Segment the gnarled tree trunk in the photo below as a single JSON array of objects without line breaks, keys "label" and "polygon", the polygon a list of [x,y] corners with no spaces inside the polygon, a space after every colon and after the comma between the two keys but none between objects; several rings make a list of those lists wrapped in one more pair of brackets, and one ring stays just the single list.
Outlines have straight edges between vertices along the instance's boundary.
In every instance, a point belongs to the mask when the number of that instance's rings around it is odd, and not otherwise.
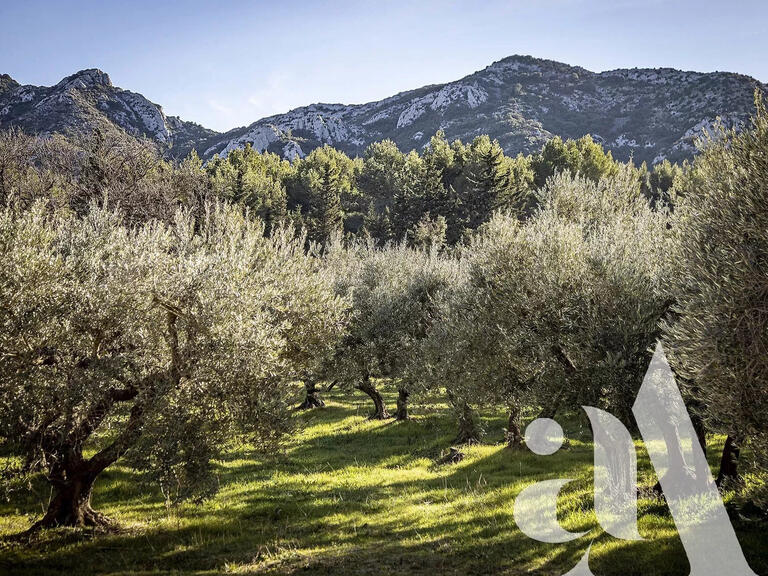
[{"label": "gnarled tree trunk", "polygon": [[54,483],[54,495],[43,518],[34,524],[31,530],[61,526],[109,528],[113,525],[105,516],[93,510],[91,506],[91,496],[95,477],[88,473],[72,474],[65,482]]},{"label": "gnarled tree trunk", "polygon": [[[143,432],[147,416],[147,408],[152,405],[163,382],[178,386],[182,377],[179,358],[178,337],[176,327],[176,313],[168,311],[168,340],[170,345],[172,361],[168,371],[152,373],[137,382],[107,390],[101,399],[90,407],[77,422],[73,423],[67,434],[63,434],[61,429],[46,430],[58,416],[56,410],[29,439],[41,447],[50,464],[47,479],[53,490],[53,496],[43,517],[29,528],[28,533],[44,528],[60,526],[113,528],[115,524],[91,507],[91,497],[95,479],[136,444]],[[118,403],[133,401],[127,420],[121,431],[111,441],[86,460],[83,456],[82,447]]]},{"label": "gnarled tree trunk", "polygon": [[408,412],[408,400],[410,393],[406,388],[402,387],[398,389],[398,394],[396,415],[396,420],[401,421],[408,420],[409,417]]},{"label": "gnarled tree trunk", "polygon": [[548,405],[543,407],[538,418],[546,418],[553,419],[560,409],[567,392],[571,380],[575,375],[577,371],[575,366],[563,348],[559,345],[553,345],[551,348],[554,358],[562,365],[565,375],[565,379],[556,394],[550,401]]},{"label": "gnarled tree trunk", "polygon": [[710,470],[706,457],[707,453],[706,438],[706,424],[700,413],[700,403],[696,402],[690,402],[688,409],[697,440],[702,450],[704,456],[704,460],[694,459],[694,472],[697,479],[703,480],[709,476]]},{"label": "gnarled tree trunk", "polygon": [[357,388],[367,394],[372,400],[374,404],[374,412],[370,415],[370,419],[379,420],[386,419],[390,417],[383,399],[381,395],[372,383],[369,376],[365,375],[362,382],[356,386]]},{"label": "gnarled tree trunk", "polygon": [[[88,437],[95,426],[106,413],[102,409],[106,404],[99,407],[74,435],[70,443],[59,444],[53,452],[58,458],[49,470],[48,479],[54,491],[54,495],[43,518],[34,524],[28,532],[58,526],[91,527],[106,529],[115,527],[113,523],[103,515],[93,510],[91,506],[91,496],[95,479],[107,468],[113,464],[130,448],[135,445],[142,432],[145,422],[147,404],[153,400],[156,390],[152,383],[155,377],[150,375],[145,382],[146,386],[143,396],[132,406],[128,420],[124,428],[111,443],[105,446],[89,459],[83,459],[81,449],[83,439]],[[136,398],[139,394],[135,388],[111,391],[109,396],[112,402]],[[174,375],[177,383],[180,376]]]},{"label": "gnarled tree trunk", "polygon": [[506,433],[507,447],[516,449],[523,446],[523,436],[521,430],[521,411],[518,405],[514,404],[509,407],[509,412],[508,427]]},{"label": "gnarled tree trunk", "polygon": [[305,382],[305,387],[306,393],[304,401],[299,405],[298,409],[303,410],[321,407],[325,406],[324,401],[319,397],[317,387],[315,382],[310,380],[310,381]]},{"label": "gnarled tree trunk", "polygon": [[738,464],[740,453],[740,441],[733,436],[729,435],[726,439],[721,458],[720,469],[716,481],[717,486],[721,486],[725,480],[735,480],[738,476]]},{"label": "gnarled tree trunk", "polygon": [[[670,482],[681,483],[685,485],[695,481],[694,471],[689,468],[686,462],[679,434],[668,427],[663,427],[662,430],[668,455],[668,470],[663,477]],[[652,490],[659,495],[663,493],[662,486],[662,478],[659,479]]]}]

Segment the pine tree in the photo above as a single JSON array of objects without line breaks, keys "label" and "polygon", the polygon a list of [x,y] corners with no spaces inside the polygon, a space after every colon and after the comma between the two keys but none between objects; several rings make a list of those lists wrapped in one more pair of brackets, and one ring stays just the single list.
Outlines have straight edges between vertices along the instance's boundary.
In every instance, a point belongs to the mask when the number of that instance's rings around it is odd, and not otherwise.
[{"label": "pine tree", "polygon": [[538,189],[546,184],[547,179],[559,172],[568,171],[574,174],[578,173],[596,182],[602,177],[616,174],[618,167],[612,156],[611,152],[605,152],[601,145],[593,140],[589,134],[577,139],[564,141],[558,136],[548,141],[539,153],[533,156],[532,164],[535,174],[535,184]]},{"label": "pine tree", "polygon": [[385,207],[381,213],[377,213],[373,200],[364,218],[363,231],[376,241],[379,244],[384,244],[393,238],[393,233],[389,207]]},{"label": "pine tree", "polygon": [[510,172],[506,165],[504,153],[497,141],[490,142],[487,136],[477,138],[471,147],[478,152],[475,173],[468,175],[469,184],[466,188],[465,195],[463,199],[465,228],[475,229],[490,219],[493,211],[501,206],[502,200],[507,198],[512,188],[512,180]]},{"label": "pine tree", "polygon": [[339,167],[334,162],[326,162],[321,169],[322,171],[318,184],[312,191],[310,202],[309,239],[321,243],[327,242],[333,235],[342,231],[343,215],[341,205],[339,179],[340,173]]},{"label": "pine tree", "polygon": [[234,150],[224,158],[214,158],[205,168],[212,190],[219,196],[229,201],[247,207],[253,215],[260,217],[266,223],[265,232],[269,233],[274,226],[285,220],[287,212],[287,202],[285,184],[292,172],[291,165],[273,153],[260,153],[247,144],[243,150]]},{"label": "pine tree", "polygon": [[401,241],[412,227],[417,223],[424,211],[424,191],[422,184],[425,178],[425,161],[413,150],[407,155],[400,180],[399,185],[393,200],[392,221],[392,233],[395,240]]},{"label": "pine tree", "polygon": [[401,173],[405,165],[406,157],[392,140],[383,140],[385,141],[372,143],[365,151],[361,171],[357,179],[357,185],[360,191],[368,201],[373,202],[377,211],[381,212],[386,207],[391,206],[399,187]]}]

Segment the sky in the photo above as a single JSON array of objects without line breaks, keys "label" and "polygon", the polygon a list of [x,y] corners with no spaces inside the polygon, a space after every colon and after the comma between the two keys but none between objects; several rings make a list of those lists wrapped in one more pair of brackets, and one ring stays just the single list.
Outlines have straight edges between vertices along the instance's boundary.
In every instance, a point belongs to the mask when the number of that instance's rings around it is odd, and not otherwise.
[{"label": "sky", "polygon": [[99,68],[108,73],[114,85],[140,93],[162,106],[166,112],[220,131],[246,125],[257,119],[315,102],[364,103],[425,85],[455,80],[509,55],[522,54],[551,59],[597,71],[631,67],[670,67],[701,71],[724,70],[748,74],[768,83],[768,0],[533,0],[437,1],[361,0],[269,2],[260,1],[134,0],[89,2],[82,0],[0,0],[0,73],[7,73],[23,84],[50,85],[83,68]]}]

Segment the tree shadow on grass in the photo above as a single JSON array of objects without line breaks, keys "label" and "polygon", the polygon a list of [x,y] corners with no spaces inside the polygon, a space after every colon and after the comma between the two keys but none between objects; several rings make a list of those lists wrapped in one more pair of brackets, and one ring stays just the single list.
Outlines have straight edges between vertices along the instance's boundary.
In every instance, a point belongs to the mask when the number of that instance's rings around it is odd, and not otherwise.
[{"label": "tree shadow on grass", "polygon": [[[360,525],[346,533],[330,537],[322,532],[323,524],[312,520],[300,533],[283,529],[278,521],[267,528],[236,515],[206,520],[204,525],[195,524],[171,530],[148,530],[140,534],[121,534],[47,550],[44,558],[12,558],[12,565],[0,564],[10,574],[58,574],[66,570],[76,574],[145,573],[222,571],[229,565],[250,574],[363,574],[367,573],[442,574],[562,574],[579,561],[589,541],[584,539],[564,545],[541,544],[525,537],[511,524],[490,525],[483,518],[468,522],[464,519],[447,517],[432,527],[433,539],[416,526],[404,526],[394,520],[373,526]],[[680,570],[647,572],[647,567],[670,566],[669,557],[680,556],[679,545],[670,537],[641,545],[630,543],[605,555],[601,554],[600,539],[594,545],[596,574],[641,574],[656,573],[685,574],[685,563],[680,564]]]},{"label": "tree shadow on grass", "polygon": [[[563,522],[570,531],[592,530],[591,448],[577,443],[549,458],[489,445],[466,448],[467,458],[456,466],[424,464],[450,443],[454,422],[441,410],[430,411],[410,422],[367,422],[359,410],[333,397],[328,407],[308,415],[318,426],[280,455],[267,459],[234,452],[219,465],[223,491],[212,501],[183,507],[176,518],[166,518],[160,495],[139,484],[135,472],[121,466],[109,471],[96,485],[95,505],[108,513],[125,511],[131,518],[151,519],[150,523],[120,533],[85,540],[66,530],[47,533],[31,546],[6,546],[0,553],[0,574],[63,574],[220,573],[231,568],[250,574],[564,574],[578,562],[589,544],[589,537],[563,545],[542,544],[528,538],[515,527],[512,513],[513,499],[526,484],[543,479],[566,477],[578,479],[564,491]],[[621,542],[597,531],[590,565],[596,575],[688,574],[686,557],[665,506],[645,504],[641,527],[652,531],[653,538],[640,542]],[[755,571],[768,575],[768,552],[763,531],[739,526],[739,536]],[[502,414],[487,421],[502,424]]]},{"label": "tree shadow on grass", "polygon": [[[478,574],[499,573],[562,574],[577,563],[586,548],[585,539],[565,545],[547,545],[530,540],[518,531],[505,509],[507,495],[493,491],[473,497],[482,513],[446,515],[425,529],[416,522],[409,523],[397,518],[385,519],[398,496],[407,486],[412,492],[397,506],[414,506],[440,484],[429,481],[421,490],[411,485],[380,487],[364,486],[340,490],[341,499],[334,502],[330,488],[297,498],[294,494],[283,492],[242,502],[239,509],[203,510],[186,514],[182,526],[167,525],[77,542],[55,535],[40,543],[34,556],[27,548],[6,553],[0,567],[6,574],[92,574],[188,571],[220,571],[229,566],[238,566],[248,573],[294,574],[299,572],[315,574],[406,573]],[[619,542],[601,534],[593,547],[592,567],[596,574],[688,574],[684,552],[675,534],[642,542]],[[765,552],[755,554],[761,534],[753,533],[741,539],[757,573],[768,574]],[[338,519],[328,522],[335,514],[348,519],[350,525],[343,527]],[[570,526],[577,530],[590,526]]]}]

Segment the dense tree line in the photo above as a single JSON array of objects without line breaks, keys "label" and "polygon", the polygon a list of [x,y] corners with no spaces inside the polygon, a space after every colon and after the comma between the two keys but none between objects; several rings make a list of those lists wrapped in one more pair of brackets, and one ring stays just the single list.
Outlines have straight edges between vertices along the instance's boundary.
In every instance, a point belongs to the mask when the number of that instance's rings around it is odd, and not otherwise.
[{"label": "dense tree line", "polygon": [[[269,153],[261,154],[248,147],[212,161],[205,168],[214,195],[247,205],[268,222],[285,219],[306,227],[312,240],[325,242],[337,233],[357,234],[374,239],[378,245],[405,240],[410,246],[460,243],[499,210],[529,215],[535,205],[534,193],[554,174],[566,172],[594,181],[617,174],[621,166],[589,136],[573,141],[556,138],[547,143],[540,153],[528,156],[507,157],[498,143],[480,135],[470,143],[450,142],[439,131],[421,151],[401,152],[393,142],[387,140],[369,145],[362,158],[352,158],[326,145],[291,163]],[[646,195],[653,198],[666,197],[679,170],[667,161],[650,170],[645,165],[630,168]]]},{"label": "dense tree line", "polygon": [[[633,428],[631,408],[655,342],[662,339],[699,429],[728,434],[719,478],[764,503],[768,452],[768,390],[765,386],[768,194],[768,117],[760,100],[753,127],[739,134],[723,132],[690,165],[618,163],[588,136],[574,141],[550,140],[538,154],[510,158],[485,135],[465,144],[436,134],[422,151],[401,152],[390,140],[371,145],[360,159],[324,146],[293,162],[248,147],[204,164],[195,154],[177,164],[159,158],[151,143],[94,133],[74,140],[6,132],[0,138],[0,442],[9,462],[7,488],[42,473],[55,493],[39,525],[104,525],[107,521],[89,506],[96,477],[121,457],[159,483],[168,500],[204,496],[214,489],[209,465],[230,439],[246,434],[260,445],[272,445],[290,430],[289,410],[304,387],[303,409],[322,406],[320,382],[370,396],[374,419],[391,416],[378,387],[389,381],[398,391],[396,419],[407,420],[411,404],[428,395],[444,395],[455,414],[458,443],[479,441],[483,432],[477,413],[488,407],[502,407],[508,415],[507,441],[512,448],[523,444],[523,418],[573,410],[583,404],[605,407]],[[749,446],[749,481],[739,484],[739,455]]]},{"label": "dense tree line", "polygon": [[[58,135],[41,139],[13,131],[4,133],[0,150],[0,201],[13,194],[16,202],[31,203],[38,198],[50,198],[56,207],[66,207],[81,215],[87,211],[91,202],[110,203],[130,224],[155,219],[170,221],[179,205],[197,211],[207,200],[218,199],[241,206],[264,221],[266,231],[288,224],[307,230],[310,241],[326,242],[337,233],[358,235],[374,239],[378,245],[406,240],[409,245],[458,244],[500,210],[527,216],[536,208],[535,194],[553,174],[568,172],[595,181],[617,174],[621,166],[589,136],[574,140],[551,139],[539,153],[528,156],[507,157],[497,142],[480,135],[470,143],[450,142],[439,131],[420,152],[402,153],[391,140],[371,144],[361,158],[352,158],[326,145],[291,163],[272,153],[260,153],[248,146],[204,164],[194,152],[182,162],[163,161],[151,141],[98,132],[65,139]],[[682,168],[664,161],[653,168],[629,166],[645,195],[652,199],[667,199],[675,181],[682,179]]]}]

